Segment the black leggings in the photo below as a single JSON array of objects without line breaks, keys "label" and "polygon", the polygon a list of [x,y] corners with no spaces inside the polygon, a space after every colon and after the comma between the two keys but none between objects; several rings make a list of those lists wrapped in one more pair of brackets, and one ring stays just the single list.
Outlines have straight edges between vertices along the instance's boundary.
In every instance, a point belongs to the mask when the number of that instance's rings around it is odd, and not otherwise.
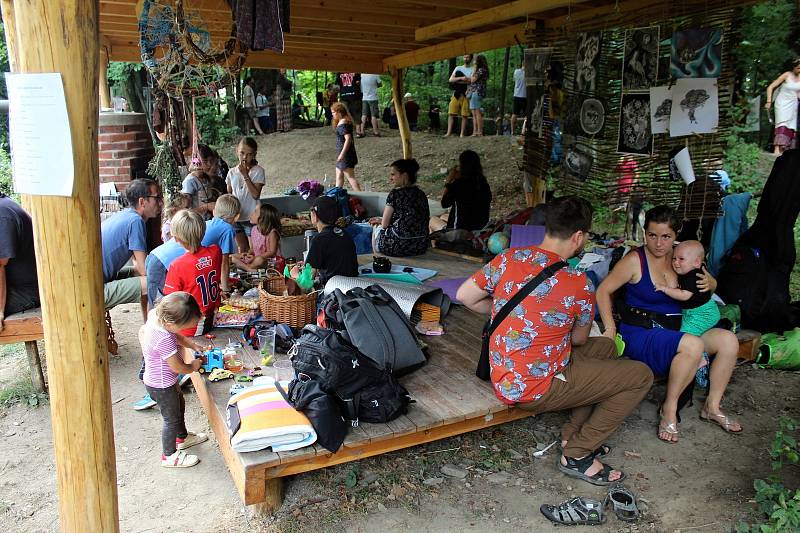
[{"label": "black leggings", "polygon": [[156,401],[159,406],[163,420],[162,435],[162,452],[165,456],[169,456],[175,453],[176,449],[176,438],[185,438],[188,434],[184,421],[185,405],[183,394],[178,383],[171,387],[165,388],[158,388],[146,386],[147,391],[151,398]]}]

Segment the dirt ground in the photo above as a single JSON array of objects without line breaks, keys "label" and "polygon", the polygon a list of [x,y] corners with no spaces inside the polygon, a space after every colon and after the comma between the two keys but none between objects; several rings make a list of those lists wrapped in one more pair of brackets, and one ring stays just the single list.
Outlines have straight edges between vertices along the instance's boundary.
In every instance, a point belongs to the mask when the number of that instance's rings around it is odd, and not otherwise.
[{"label": "dirt ground", "polygon": [[[130,405],[144,393],[136,375],[140,361],[136,333],[141,321],[136,305],[116,307],[111,313],[121,353],[110,360],[121,530],[126,532],[379,531],[482,532],[555,531],[539,512],[541,503],[558,503],[575,494],[602,499],[604,490],[559,474],[555,464],[557,452],[554,448],[541,459],[531,456],[538,446],[552,442],[565,415],[550,414],[289,478],[284,506],[271,518],[252,517],[242,506],[214,439],[191,450],[202,458],[199,466],[185,470],[167,470],[158,466],[160,417],[157,409],[136,413]],[[649,396],[610,440],[615,449],[605,461],[629,474],[626,484],[640,496],[643,518],[630,526],[609,515],[606,525],[590,531],[725,531],[740,520],[753,517],[753,479],[770,475],[769,447],[781,416],[800,418],[800,372],[782,372],[741,365],[736,371],[723,407],[743,423],[745,434],[733,436],[697,419],[703,396],[697,392],[694,406],[684,409],[680,444],[670,445],[656,440],[656,401],[663,396],[663,384],[655,386]],[[48,404],[29,406],[23,385],[28,369],[21,346],[0,351],[0,392],[19,391],[20,402],[0,402],[0,522],[2,531],[33,533],[58,531],[57,500]],[[440,187],[440,168],[452,165],[461,149],[474,148],[488,164],[486,173],[501,198],[503,207],[514,205],[519,184],[518,162],[521,154],[510,138],[444,139],[420,134],[413,147],[422,165],[421,182],[431,193]],[[266,165],[270,192],[283,191],[301,178],[332,176],[334,140],[330,130],[304,130],[261,140],[260,160]],[[400,150],[398,136],[359,140],[360,173],[376,188],[387,189],[387,166]],[[191,430],[211,433],[195,394],[187,390],[187,425]]]}]

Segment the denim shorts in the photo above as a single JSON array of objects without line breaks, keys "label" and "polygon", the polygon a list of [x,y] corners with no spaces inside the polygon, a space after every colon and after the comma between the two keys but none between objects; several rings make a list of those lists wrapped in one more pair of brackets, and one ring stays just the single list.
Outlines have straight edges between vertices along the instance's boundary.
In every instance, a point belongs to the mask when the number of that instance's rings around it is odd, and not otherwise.
[{"label": "denim shorts", "polygon": [[157,257],[152,254],[148,254],[145,263],[145,269],[147,277],[147,292],[149,307],[153,308],[158,300],[163,296],[163,289],[165,282],[167,270],[163,264]]},{"label": "denim shorts", "polygon": [[477,110],[481,108],[482,98],[478,92],[473,92],[469,98],[469,106],[470,110]]},{"label": "denim shorts", "polygon": [[245,233],[246,236],[250,237],[253,225],[249,222],[245,221],[239,221],[234,224],[234,226],[236,233]]}]

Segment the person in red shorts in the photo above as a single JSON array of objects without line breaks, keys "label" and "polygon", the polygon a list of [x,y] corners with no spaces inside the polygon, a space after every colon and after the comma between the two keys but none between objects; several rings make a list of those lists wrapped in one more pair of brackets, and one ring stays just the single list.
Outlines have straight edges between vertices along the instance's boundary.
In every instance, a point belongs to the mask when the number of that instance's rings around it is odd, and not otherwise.
[{"label": "person in red shorts", "polygon": [[220,279],[222,263],[222,253],[216,243],[206,247],[200,246],[207,226],[202,216],[190,210],[182,210],[177,213],[172,221],[171,232],[176,241],[186,249],[187,253],[172,262],[167,273],[163,291],[165,295],[178,291],[185,291],[192,295],[199,306],[202,316],[194,328],[189,327],[180,331],[183,336],[195,336],[204,334],[212,329],[214,315],[220,303]]}]

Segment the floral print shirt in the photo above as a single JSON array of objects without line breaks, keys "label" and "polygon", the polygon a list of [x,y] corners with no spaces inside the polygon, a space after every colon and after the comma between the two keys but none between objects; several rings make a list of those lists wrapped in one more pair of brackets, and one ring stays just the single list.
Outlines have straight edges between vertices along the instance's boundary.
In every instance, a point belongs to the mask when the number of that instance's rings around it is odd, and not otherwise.
[{"label": "floral print shirt", "polygon": [[[591,323],[594,313],[594,289],[586,274],[568,266],[557,271],[555,275],[545,280],[518,305],[495,330],[490,340],[489,354],[492,384],[498,398],[506,404],[536,401],[548,391],[554,375],[558,373],[568,364],[571,353],[571,334],[574,324],[585,326]],[[477,286],[493,297],[492,318],[514,294],[545,267],[562,259],[556,254],[536,247],[513,248],[497,256],[471,277]]]}]

